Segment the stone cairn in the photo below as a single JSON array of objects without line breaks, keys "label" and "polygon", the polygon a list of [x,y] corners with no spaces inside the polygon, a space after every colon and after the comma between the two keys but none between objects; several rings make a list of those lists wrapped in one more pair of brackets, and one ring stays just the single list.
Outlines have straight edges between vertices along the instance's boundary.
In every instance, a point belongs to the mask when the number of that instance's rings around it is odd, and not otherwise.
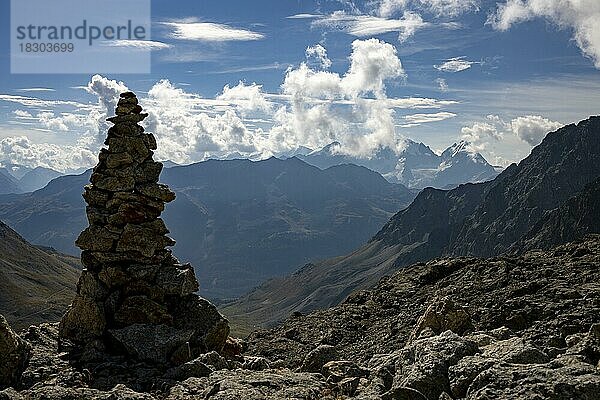
[{"label": "stone cairn", "polygon": [[158,183],[163,164],[153,161],[153,152],[157,147],[155,137],[138,124],[147,117],[133,92],[120,94],[115,116],[107,119],[114,124],[109,130],[105,144],[109,148],[100,150],[99,161],[83,194],[89,225],[77,239],[76,244],[82,251],[81,258],[84,268],[78,283],[76,297],[60,323],[61,342],[67,342],[82,359],[94,360],[103,354],[114,354],[165,365],[178,365],[195,358],[202,353],[222,350],[229,333],[228,322],[211,303],[195,294],[199,287],[191,264],[182,265],[166,247],[175,245],[175,241],[165,235],[169,232],[160,216],[165,204],[175,199],[175,195],[166,185]]}]

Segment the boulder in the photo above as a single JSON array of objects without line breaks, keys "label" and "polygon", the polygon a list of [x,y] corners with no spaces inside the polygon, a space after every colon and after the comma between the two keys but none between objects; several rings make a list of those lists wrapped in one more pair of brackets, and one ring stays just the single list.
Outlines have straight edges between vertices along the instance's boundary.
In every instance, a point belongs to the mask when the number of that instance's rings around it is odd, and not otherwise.
[{"label": "boulder", "polygon": [[4,317],[0,314],[0,389],[9,386],[17,385],[20,381],[21,375],[27,366],[31,356],[31,346],[13,331]]},{"label": "boulder", "polygon": [[334,360],[338,359],[339,355],[335,347],[330,345],[320,345],[307,354],[300,368],[300,372],[320,372],[323,366],[327,363]]},{"label": "boulder", "polygon": [[111,329],[108,331],[112,338],[119,344],[124,347],[127,353],[139,359],[159,363],[166,364],[170,362],[170,358],[174,351],[191,340],[194,332],[190,330],[180,330],[166,325],[146,324],[135,324],[119,329]]}]

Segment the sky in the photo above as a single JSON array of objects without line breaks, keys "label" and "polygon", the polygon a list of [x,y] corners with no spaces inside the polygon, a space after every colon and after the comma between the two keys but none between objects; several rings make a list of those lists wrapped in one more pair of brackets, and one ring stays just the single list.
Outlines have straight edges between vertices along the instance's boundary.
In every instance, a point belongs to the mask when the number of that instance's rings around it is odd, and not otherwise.
[{"label": "sky", "polygon": [[94,166],[108,126],[104,119],[112,114],[119,92],[132,89],[150,116],[144,122],[146,130],[156,134],[159,147],[155,158],[186,164],[212,158],[241,157],[260,159],[292,152],[302,145],[316,150],[336,140],[341,143],[340,152],[368,159],[382,146],[401,152],[408,139],[425,143],[438,153],[459,140],[466,140],[492,164],[505,166],[523,159],[547,132],[599,113],[600,95],[600,4],[598,0],[319,0],[231,0],[209,1],[187,0],[154,0],[151,4],[152,25],[151,40],[113,43],[130,51],[151,49],[151,74],[10,74],[10,1],[0,0],[0,161],[70,171]]}]

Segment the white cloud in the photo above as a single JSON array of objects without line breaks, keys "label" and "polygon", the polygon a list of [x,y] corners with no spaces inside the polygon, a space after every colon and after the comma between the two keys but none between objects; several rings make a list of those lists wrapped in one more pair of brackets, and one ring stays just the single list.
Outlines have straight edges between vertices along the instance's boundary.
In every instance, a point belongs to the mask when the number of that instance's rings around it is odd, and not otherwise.
[{"label": "white cloud", "polygon": [[400,11],[408,9],[412,9],[429,11],[437,16],[441,16],[454,17],[463,13],[479,9],[480,0],[380,0],[378,3],[378,14],[383,17],[389,17]]},{"label": "white cloud", "polygon": [[[394,45],[375,39],[354,40],[349,58],[350,66],[344,74],[314,69],[305,63],[287,70],[279,93],[264,93],[261,84],[240,82],[234,86],[226,85],[215,98],[206,98],[175,86],[166,79],[153,85],[146,96],[139,96],[140,103],[149,116],[143,123],[149,132],[155,133],[159,146],[156,153],[158,159],[168,159],[181,163],[201,161],[210,158],[221,158],[238,153],[245,157],[258,159],[302,146],[317,148],[335,141],[341,142],[346,153],[367,158],[382,145],[398,150],[404,138],[396,132],[396,109],[440,109],[457,103],[457,101],[415,97],[388,98],[386,88],[387,82],[402,80],[405,74]],[[30,118],[27,124],[38,124],[26,129],[47,129],[64,144],[67,137],[75,143],[62,149],[73,153],[72,157],[59,152],[60,146],[50,144],[51,153],[45,165],[57,169],[64,169],[79,161],[85,166],[95,163],[95,159],[86,156],[97,153],[106,133],[105,117],[112,114],[120,93],[129,90],[125,84],[96,74],[84,88],[98,99],[96,104],[73,103],[74,111],[64,110],[67,103],[59,102],[53,104],[43,100],[21,96],[0,95],[0,99],[14,102],[30,108],[13,113],[18,118]],[[44,146],[17,139],[4,144],[5,151],[16,153],[11,157],[34,166],[44,155]],[[441,111],[433,114],[424,114],[419,120],[415,114],[411,119],[416,123],[424,123],[448,118],[455,115]],[[325,48],[317,54],[326,56]]]},{"label": "white cloud", "polygon": [[600,2],[596,0],[507,0],[503,3],[498,3],[496,12],[488,17],[488,22],[496,29],[506,31],[514,24],[537,18],[543,18],[555,24],[560,28],[565,28],[573,30],[573,37],[578,46],[585,55],[593,60],[596,68],[600,69],[600,23]]},{"label": "white cloud", "polygon": [[332,63],[330,59],[328,58],[326,49],[322,45],[318,44],[311,47],[312,46],[307,47],[305,53],[307,60],[308,64],[312,66],[315,65],[321,69],[327,69],[331,67]]},{"label": "white cloud", "polygon": [[473,64],[477,64],[477,62],[466,60],[464,56],[462,57],[457,57],[449,59],[439,65],[434,65],[434,68],[442,72],[449,72],[453,73],[463,71],[469,69]]},{"label": "white cloud", "polygon": [[14,110],[13,113],[17,118],[25,119],[29,119],[33,118],[32,114],[29,112],[25,110]]},{"label": "white cloud", "polygon": [[529,148],[538,145],[548,132],[560,128],[563,124],[540,116],[532,115],[516,117],[510,120],[506,120],[497,115],[488,115],[485,120],[476,122],[471,125],[462,128],[460,139],[467,141],[472,150],[483,153],[486,157],[490,157],[496,164],[507,165],[525,156]]},{"label": "white cloud", "polygon": [[120,47],[130,49],[145,50],[143,51],[152,50],[159,50],[168,48],[172,47],[170,45],[159,41],[143,40],[114,40],[110,41],[106,41],[102,42],[102,45],[113,47]]},{"label": "white cloud", "polygon": [[70,169],[75,169],[83,165],[86,166],[95,164],[97,158],[95,153],[80,146],[60,145],[46,143],[40,144],[31,142],[26,136],[12,136],[0,140],[0,158],[11,163],[28,166],[41,166],[61,171],[66,171]]},{"label": "white cloud", "polygon": [[471,149],[478,152],[485,151],[490,140],[497,141],[501,139],[502,135],[498,130],[497,124],[485,122],[477,122],[470,126],[466,126],[461,129],[461,139],[466,141],[471,145]]},{"label": "white cloud", "polygon": [[266,98],[262,90],[262,85],[258,85],[255,83],[248,85],[241,81],[234,87],[225,86],[221,94],[216,97],[217,100],[225,101],[238,106],[242,111],[261,111],[266,112],[270,111],[273,105]]},{"label": "white cloud", "polygon": [[438,78],[434,81],[438,84],[439,89],[443,92],[447,92],[449,88],[446,79],[442,78]]},{"label": "white cloud", "polygon": [[548,133],[557,129],[563,126],[563,124],[555,121],[550,120],[541,116],[530,115],[526,116],[520,117],[511,120],[510,125],[512,132],[522,140],[528,143],[532,146],[538,145]]},{"label": "white cloud", "polygon": [[300,13],[302,14],[297,14],[285,17],[287,18],[285,19],[308,19],[319,18],[323,16],[320,14],[316,14]]},{"label": "white cloud", "polygon": [[52,88],[38,87],[34,87],[32,88],[25,88],[17,89],[17,91],[24,92],[55,92],[56,90]]},{"label": "white cloud", "polygon": [[70,106],[80,108],[85,108],[87,105],[73,101],[53,100],[38,99],[40,98],[16,95],[0,94],[0,101],[13,102],[27,107],[42,108],[50,108],[60,106]]},{"label": "white cloud", "polygon": [[402,19],[390,19],[377,17],[366,15],[356,15],[348,14],[342,11],[336,11],[330,15],[316,20],[311,25],[315,27],[322,27],[340,30],[354,36],[360,37],[371,36],[391,32],[398,32],[399,36],[399,41],[403,42],[415,33],[417,30],[427,26],[419,14],[406,11],[403,15]]},{"label": "white cloud", "polygon": [[456,117],[456,113],[446,112],[438,112],[436,113],[422,113],[407,115],[402,118],[407,121],[406,122],[411,125],[434,122],[445,120],[451,118]]},{"label": "white cloud", "polygon": [[182,21],[180,22],[163,22],[162,24],[173,29],[169,37],[181,40],[201,41],[210,42],[243,41],[249,41],[260,40],[264,38],[263,34],[245,29],[241,28],[236,28],[223,24],[203,22],[194,22]]}]

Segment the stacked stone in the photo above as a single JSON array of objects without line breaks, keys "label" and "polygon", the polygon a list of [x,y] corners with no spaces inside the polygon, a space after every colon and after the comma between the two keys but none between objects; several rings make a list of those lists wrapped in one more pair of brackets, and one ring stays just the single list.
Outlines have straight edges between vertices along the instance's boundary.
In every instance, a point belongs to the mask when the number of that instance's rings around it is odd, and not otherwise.
[{"label": "stacked stone", "polygon": [[84,266],[77,288],[77,295],[61,322],[60,335],[82,350],[82,354],[109,352],[118,353],[153,362],[178,364],[189,360],[204,352],[222,349],[229,332],[227,320],[222,317],[213,305],[195,294],[199,287],[192,266],[180,264],[167,247],[175,245],[174,240],[165,235],[169,232],[160,216],[166,203],[175,199],[175,195],[166,185],[158,183],[163,164],[153,161],[153,152],[157,147],[155,137],[138,124],[148,116],[142,110],[134,93],[127,92],[120,95],[115,116],[107,119],[114,124],[108,131],[107,148],[100,151],[98,164],[94,169],[84,194],[89,225],[77,239],[76,244],[82,250],[81,259]]}]

